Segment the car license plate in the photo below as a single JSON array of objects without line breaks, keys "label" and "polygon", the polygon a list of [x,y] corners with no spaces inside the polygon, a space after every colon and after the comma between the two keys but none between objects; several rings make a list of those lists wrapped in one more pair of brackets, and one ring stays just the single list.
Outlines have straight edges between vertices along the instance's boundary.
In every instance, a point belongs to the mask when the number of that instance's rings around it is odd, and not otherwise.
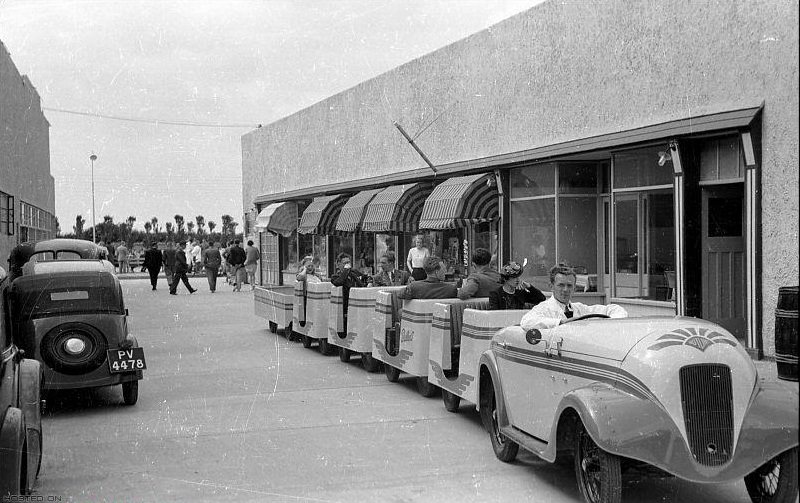
[{"label": "car license plate", "polygon": [[143,348],[139,347],[132,347],[125,349],[115,349],[107,351],[109,367],[110,373],[121,373],[147,369],[146,366]]}]

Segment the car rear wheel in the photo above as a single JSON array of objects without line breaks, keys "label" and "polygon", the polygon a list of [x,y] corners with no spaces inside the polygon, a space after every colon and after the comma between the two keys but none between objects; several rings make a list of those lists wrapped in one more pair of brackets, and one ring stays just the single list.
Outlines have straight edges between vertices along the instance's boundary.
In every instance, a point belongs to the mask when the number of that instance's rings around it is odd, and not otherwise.
[{"label": "car rear wheel", "polygon": [[458,412],[460,404],[461,397],[442,388],[442,394],[444,405],[447,411],[452,412]]},{"label": "car rear wheel", "polygon": [[750,474],[744,477],[746,487],[751,500],[755,503],[774,503],[795,501],[798,494],[798,448],[795,447],[775,457]]},{"label": "car rear wheel", "polygon": [[490,387],[490,395],[488,398],[487,403],[481,404],[481,415],[482,421],[489,434],[494,453],[498,459],[504,462],[511,462],[516,458],[519,449],[519,445],[501,433],[498,420],[498,413],[496,392],[490,380],[488,384]]},{"label": "car rear wheel", "polygon": [[131,406],[136,404],[138,400],[138,380],[122,383],[123,398],[125,405]]},{"label": "car rear wheel", "polygon": [[373,357],[371,353],[365,352],[361,354],[362,364],[365,370],[369,372],[377,372],[380,368],[381,362]]},{"label": "car rear wheel", "polygon": [[339,355],[340,361],[345,362],[349,362],[351,355],[351,351],[348,349],[343,347],[339,347]]},{"label": "car rear wheel", "polygon": [[390,382],[398,382],[400,374],[400,370],[388,364],[384,364],[384,371],[387,378]]},{"label": "car rear wheel", "polygon": [[579,429],[575,437],[574,464],[577,482],[581,493],[587,503],[620,503],[622,487],[620,458],[601,449],[588,434],[582,424],[578,423]]},{"label": "car rear wheel", "polygon": [[437,393],[438,387],[433,384],[429,382],[427,376],[418,376],[416,379],[416,383],[418,391],[421,395],[427,398],[432,397]]}]

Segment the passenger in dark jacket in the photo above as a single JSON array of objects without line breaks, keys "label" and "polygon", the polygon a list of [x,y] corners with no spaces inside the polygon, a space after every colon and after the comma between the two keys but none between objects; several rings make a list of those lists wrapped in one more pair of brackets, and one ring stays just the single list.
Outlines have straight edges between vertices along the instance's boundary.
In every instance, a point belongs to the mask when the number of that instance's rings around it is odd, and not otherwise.
[{"label": "passenger in dark jacket", "polygon": [[337,259],[339,266],[337,272],[331,279],[331,283],[335,286],[342,287],[343,305],[343,327],[346,334],[347,330],[347,323],[349,299],[349,292],[351,287],[362,287],[366,284],[362,279],[361,274],[352,269],[352,259],[350,255],[346,253],[340,253]]},{"label": "passenger in dark jacket", "polygon": [[242,285],[246,279],[246,272],[244,269],[244,265],[246,258],[246,252],[240,247],[240,243],[237,239],[231,246],[228,252],[227,262],[231,267],[232,273],[234,277],[234,287],[233,291],[240,291]]},{"label": "passenger in dark jacket", "polygon": [[489,294],[489,310],[529,309],[547,299],[542,292],[528,283],[520,280],[523,271],[523,267],[517,263],[512,261],[504,265],[500,273],[503,283],[499,288]]},{"label": "passenger in dark jacket", "polygon": [[429,256],[424,259],[423,267],[427,277],[425,280],[415,281],[406,286],[405,289],[398,292],[398,297],[405,300],[418,299],[434,299],[457,298],[457,289],[455,285],[443,282],[446,272],[446,268],[441,258],[434,256]]},{"label": "passenger in dark jacket", "polygon": [[174,247],[174,243],[172,241],[168,241],[165,248],[162,253],[162,262],[166,278],[169,286],[171,286],[174,275],[176,262],[176,251]]},{"label": "passenger in dark jacket", "polygon": [[156,290],[157,282],[159,273],[160,273],[163,261],[161,252],[158,249],[158,242],[153,242],[148,250],[145,251],[143,265],[149,272],[152,289],[154,291]]},{"label": "passenger in dark jacket", "polygon": [[185,242],[180,242],[176,254],[176,258],[175,271],[172,282],[170,286],[170,295],[177,295],[176,292],[179,281],[182,281],[189,291],[190,295],[196,291],[190,284],[187,277],[188,263],[184,249],[186,244]]},{"label": "passenger in dark jacket", "polygon": [[492,255],[486,248],[476,248],[472,256],[472,260],[474,272],[465,279],[462,286],[458,292],[458,298],[462,300],[473,298],[488,297],[491,292],[496,290],[500,285],[500,275],[497,271],[492,269],[491,262]]}]

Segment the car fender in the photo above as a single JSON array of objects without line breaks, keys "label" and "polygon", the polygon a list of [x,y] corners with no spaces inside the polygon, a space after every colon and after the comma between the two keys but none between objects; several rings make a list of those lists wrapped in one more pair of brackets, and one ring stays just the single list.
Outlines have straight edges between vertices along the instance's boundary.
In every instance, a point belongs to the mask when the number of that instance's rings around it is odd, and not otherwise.
[{"label": "car fender", "polygon": [[19,487],[20,482],[19,478],[22,470],[23,449],[25,444],[25,419],[22,411],[15,407],[8,407],[4,412],[0,412],[3,416],[0,421],[0,450],[3,454],[0,458],[0,495],[16,495],[24,488]]},{"label": "car fender", "polygon": [[507,416],[503,397],[502,384],[498,376],[498,370],[496,358],[493,352],[490,350],[483,353],[479,359],[477,376],[476,374],[478,396],[476,402],[476,409],[480,412],[481,402],[481,392],[485,373],[488,373],[494,387],[497,391],[499,398],[497,406],[498,414],[498,420],[501,426],[505,426],[509,424]]},{"label": "car fender", "polygon": [[27,490],[32,489],[40,467],[43,443],[41,419],[41,394],[43,378],[43,371],[39,361],[30,359],[23,359],[20,363],[19,406],[25,415],[26,423],[26,436],[28,448],[28,456],[27,460],[28,466],[27,475],[28,473]]},{"label": "car fender", "polygon": [[[696,461],[678,427],[664,408],[651,400],[623,392],[606,384],[596,383],[570,392],[563,397],[554,419],[554,426],[570,408],[577,413],[587,432],[598,446],[606,452],[648,463],[681,478],[696,482],[725,482],[739,480],[782,452],[798,445],[797,408],[797,396],[778,384],[765,384],[754,392],[735,451],[730,461],[720,466],[705,466]],[[555,427],[554,434],[543,457],[548,460],[555,459]]]}]

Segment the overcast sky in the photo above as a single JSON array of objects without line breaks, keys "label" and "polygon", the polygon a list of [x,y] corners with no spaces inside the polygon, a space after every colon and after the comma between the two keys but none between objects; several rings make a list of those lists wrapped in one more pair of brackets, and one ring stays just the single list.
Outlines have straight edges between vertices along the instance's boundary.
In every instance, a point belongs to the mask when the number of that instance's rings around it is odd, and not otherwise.
[{"label": "overcast sky", "polygon": [[55,179],[56,211],[63,232],[70,232],[79,213],[91,224],[91,167],[88,155],[95,153],[96,220],[111,214],[116,222],[135,215],[137,229],[155,215],[162,224],[180,213],[189,221],[200,215],[219,224],[224,213],[242,223],[241,136],[259,124],[267,124],[422,55],[481,30],[530,7],[541,0],[263,0],[259,1],[29,0],[0,0],[0,36],[20,73],[28,75],[39,92],[50,128],[51,172]]}]

